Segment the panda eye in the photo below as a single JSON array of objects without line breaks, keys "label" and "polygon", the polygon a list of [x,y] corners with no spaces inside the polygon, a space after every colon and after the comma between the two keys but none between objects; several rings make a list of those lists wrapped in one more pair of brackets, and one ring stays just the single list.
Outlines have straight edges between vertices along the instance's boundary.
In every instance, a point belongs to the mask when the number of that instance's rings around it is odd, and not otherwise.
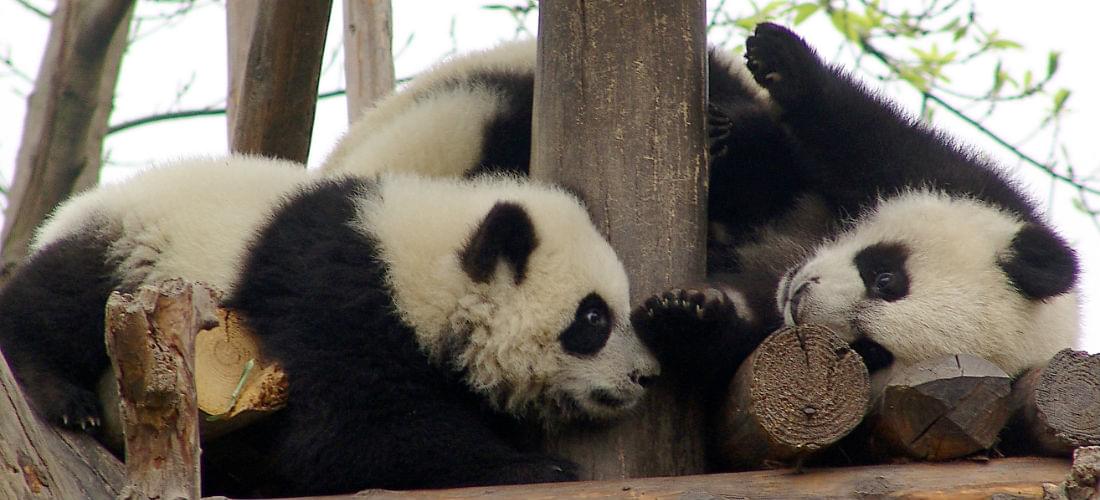
[{"label": "panda eye", "polygon": [[599,328],[604,327],[608,321],[602,310],[595,308],[593,308],[586,311],[583,315],[583,319],[591,326]]},{"label": "panda eye", "polygon": [[877,275],[873,286],[878,290],[883,291],[888,289],[895,278],[895,274],[891,272],[882,272]]},{"label": "panda eye", "polygon": [[908,293],[908,281],[905,275],[890,271],[884,271],[876,274],[869,288],[869,292],[871,296],[890,302],[898,300],[905,297]]},{"label": "panda eye", "polygon": [[612,317],[607,303],[596,293],[592,293],[581,300],[576,309],[573,320],[559,335],[559,340],[564,351],[572,355],[582,357],[595,355],[603,348],[609,339],[612,328]]}]

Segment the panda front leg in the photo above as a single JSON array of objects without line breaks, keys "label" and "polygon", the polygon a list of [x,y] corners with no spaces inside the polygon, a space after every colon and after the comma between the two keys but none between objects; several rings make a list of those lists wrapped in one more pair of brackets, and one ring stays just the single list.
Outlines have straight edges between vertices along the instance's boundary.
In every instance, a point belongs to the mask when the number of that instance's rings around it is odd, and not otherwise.
[{"label": "panda front leg", "polygon": [[734,296],[736,292],[724,285],[705,285],[693,288],[676,288],[651,296],[632,312],[631,320],[642,339],[672,376],[680,383],[700,391],[708,398],[715,395],[723,389],[741,363],[766,335],[754,322],[741,315],[747,311],[740,311]]}]

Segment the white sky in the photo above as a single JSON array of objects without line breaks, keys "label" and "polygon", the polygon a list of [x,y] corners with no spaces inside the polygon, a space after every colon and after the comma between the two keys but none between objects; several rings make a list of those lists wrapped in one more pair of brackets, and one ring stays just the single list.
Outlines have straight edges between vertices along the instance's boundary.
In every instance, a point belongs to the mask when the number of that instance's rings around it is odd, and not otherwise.
[{"label": "white sky", "polygon": [[[1100,142],[1097,137],[1100,114],[1100,70],[1094,60],[1100,40],[1094,21],[1100,16],[1100,2],[1064,0],[1037,2],[1017,0],[974,0],[986,26],[999,29],[1003,37],[1024,44],[1026,51],[1006,53],[1006,69],[1032,68],[1043,75],[1047,50],[1062,50],[1061,67],[1054,83],[1073,92],[1068,104],[1071,112],[1062,124],[1062,139],[1078,171],[1100,173]],[[124,60],[111,124],[164,111],[219,105],[224,102],[226,72],[223,6],[202,7],[167,27],[151,20],[140,27],[141,39],[130,48]],[[514,35],[516,26],[507,13],[479,9],[485,3],[513,3],[508,1],[468,0],[393,0],[396,73],[399,78],[410,76],[455,49],[460,52],[489,46]],[[942,111],[936,115],[936,124],[1016,170],[1037,199],[1053,199],[1046,208],[1057,226],[1078,248],[1085,267],[1083,310],[1086,336],[1080,347],[1100,353],[1100,231],[1074,208],[1068,198],[1072,191],[1023,164]],[[226,151],[226,133],[223,116],[165,122],[109,135],[105,149],[112,163],[104,170],[104,179],[116,180],[153,163],[200,154],[220,155]],[[11,0],[0,3],[0,53],[31,78],[35,77],[50,25]],[[0,185],[9,185],[20,138],[26,98],[32,84],[0,66]],[[1046,160],[1050,143],[1044,135],[1026,140],[1047,104],[1045,100],[1030,106],[1011,105],[1011,114],[998,113],[986,125],[1034,157]],[[346,103],[341,97],[324,100],[318,106],[309,164],[316,165],[346,128]],[[852,60],[848,52],[836,50],[840,39],[826,19],[813,18],[797,29],[829,59],[848,65]],[[332,55],[341,42],[340,0],[335,0],[321,92],[342,88],[342,58]],[[976,94],[988,86],[990,68],[976,66],[974,75],[954,75],[955,83],[973,83]],[[912,110],[918,105],[915,94],[902,86],[893,84],[882,89]],[[139,13],[149,15],[166,8],[139,1]],[[920,6],[920,1],[897,1],[884,4]],[[52,11],[53,2],[31,1]],[[729,0],[726,5],[735,5],[744,0]]]}]

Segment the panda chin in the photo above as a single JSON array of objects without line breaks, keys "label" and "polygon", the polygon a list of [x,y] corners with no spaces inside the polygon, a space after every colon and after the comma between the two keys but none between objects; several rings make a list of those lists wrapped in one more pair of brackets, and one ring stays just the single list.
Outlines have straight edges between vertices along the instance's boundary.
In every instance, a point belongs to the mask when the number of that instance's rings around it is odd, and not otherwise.
[{"label": "panda chin", "polygon": [[557,400],[560,419],[567,422],[572,421],[608,421],[619,417],[634,408],[641,399],[645,391],[638,391],[620,390],[608,388],[594,388],[583,394],[562,394]]}]

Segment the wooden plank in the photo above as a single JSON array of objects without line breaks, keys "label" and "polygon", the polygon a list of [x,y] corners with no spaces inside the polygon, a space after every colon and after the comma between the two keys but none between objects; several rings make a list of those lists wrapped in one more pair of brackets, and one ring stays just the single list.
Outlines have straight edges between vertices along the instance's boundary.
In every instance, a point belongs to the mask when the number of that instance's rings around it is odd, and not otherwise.
[{"label": "wooden plank", "polygon": [[[305,163],[309,152],[323,52],[332,0],[261,0],[254,4],[231,8],[227,22],[231,30],[247,30],[247,16],[255,15],[243,64],[231,63],[232,70],[244,76],[230,76],[230,91],[229,110],[230,149],[235,152],[262,155]],[[231,33],[230,57],[242,55],[241,40],[247,37]]]},{"label": "wooden plank", "polygon": [[[1060,458],[1008,458],[982,462],[964,461],[935,464],[926,463],[804,470],[800,473],[789,469],[720,474],[532,485],[466,488],[460,489],[403,492],[380,490],[362,492],[353,498],[386,499],[418,498],[453,499],[477,498],[482,499],[522,498],[531,500],[561,498],[742,498],[765,499],[884,498],[960,500],[999,498],[1043,498],[1043,483],[1061,483],[1070,471],[1070,461]],[[352,499],[349,495],[325,497],[331,499]]]},{"label": "wooden plank", "polygon": [[[579,0],[545,0],[540,3],[538,54],[535,92],[532,176],[551,180],[581,193],[596,223],[624,261],[631,281],[632,303],[673,286],[702,280],[705,267],[706,160],[705,155],[705,8],[703,0],[680,1],[590,2]],[[654,387],[635,415],[609,428],[567,429],[548,438],[548,449],[580,463],[582,478],[613,478],[697,473],[703,470],[702,413],[697,403],[665,382]]]},{"label": "wooden plank", "polygon": [[34,230],[51,210],[76,190],[94,180],[101,161],[100,154],[119,64],[125,45],[134,0],[107,0],[92,2],[61,0],[52,16],[50,34],[24,119],[23,135],[17,155],[15,172],[0,238],[3,244],[0,254],[0,279],[25,257]]},{"label": "wooden plank", "polygon": [[349,123],[354,122],[366,108],[393,90],[395,80],[392,47],[392,8],[390,0],[344,0],[344,40],[348,119]]}]

